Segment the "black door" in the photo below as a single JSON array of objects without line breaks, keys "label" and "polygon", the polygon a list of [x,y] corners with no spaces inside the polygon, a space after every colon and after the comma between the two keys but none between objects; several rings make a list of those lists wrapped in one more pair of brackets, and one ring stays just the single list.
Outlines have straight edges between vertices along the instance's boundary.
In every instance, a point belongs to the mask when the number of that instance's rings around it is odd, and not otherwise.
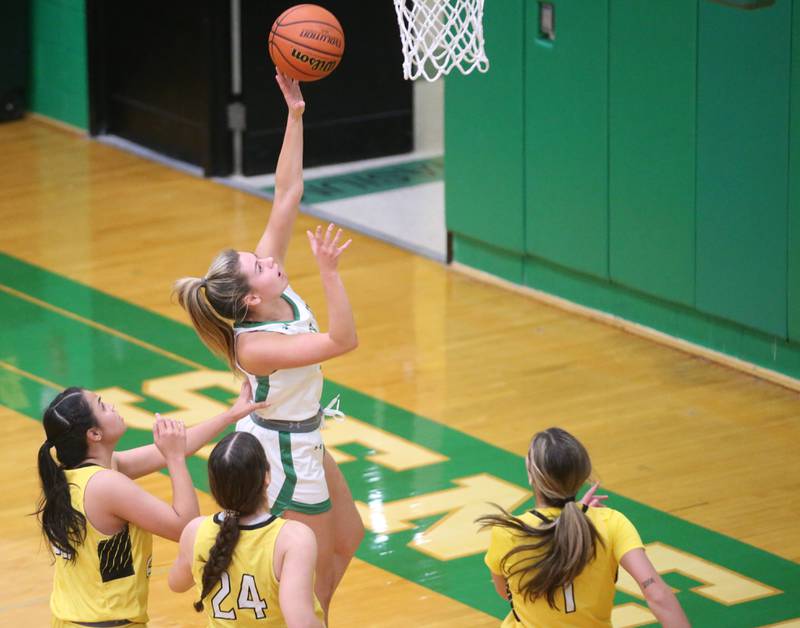
[{"label": "black door", "polygon": [[0,71],[0,121],[21,118],[26,108],[28,100],[28,71],[30,55],[31,11],[31,0],[18,0],[14,2],[7,2],[0,4]]},{"label": "black door", "polygon": [[[345,34],[345,52],[340,66],[327,78],[301,85],[307,104],[304,120],[305,136],[304,165],[311,166],[349,161],[407,152],[413,149],[412,82],[403,80],[401,44],[393,4],[388,0],[315,0],[338,17]],[[246,128],[243,134],[243,174],[251,175],[274,171],[283,135],[286,109],[274,79],[275,71],[267,51],[267,38],[272,23],[285,9],[300,2],[296,0],[241,0],[242,40],[242,100],[245,106]]]},{"label": "black door", "polygon": [[[234,169],[234,143],[240,135],[229,130],[229,110],[231,127],[239,129],[242,116],[247,124],[241,134],[242,172],[249,175],[274,171],[283,135],[286,113],[266,47],[269,29],[276,16],[298,0],[136,0],[87,0],[89,51],[90,131],[94,135],[110,133],[174,158],[202,167],[206,175],[229,175]],[[318,0],[338,17],[345,31],[346,47],[342,63],[329,78],[302,85],[308,104],[305,118],[307,167],[406,152],[413,148],[412,83],[402,79],[402,52],[393,7],[390,1]],[[241,74],[232,70],[231,30],[239,19]]]},{"label": "black door", "polygon": [[134,2],[119,0],[86,0],[89,42],[90,130],[92,134],[113,134],[174,158],[202,167],[206,175],[223,175],[231,172],[231,135],[227,129],[226,106],[230,90],[230,0],[138,0]]}]

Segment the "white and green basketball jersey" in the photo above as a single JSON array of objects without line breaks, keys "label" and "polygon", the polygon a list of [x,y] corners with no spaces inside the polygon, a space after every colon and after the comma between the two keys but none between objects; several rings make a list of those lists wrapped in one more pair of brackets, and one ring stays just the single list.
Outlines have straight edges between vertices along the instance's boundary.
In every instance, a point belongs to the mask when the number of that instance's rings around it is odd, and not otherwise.
[{"label": "white and green basketball jersey", "polygon": [[[267,400],[270,406],[257,411],[259,417],[266,420],[285,421],[302,421],[313,417],[319,412],[323,383],[322,371],[319,364],[288,369],[280,369],[267,376],[258,376],[248,373],[237,362],[237,366],[247,377],[250,383],[255,401]],[[305,302],[289,286],[281,297],[291,305],[294,316],[293,320],[260,322],[247,322],[239,323],[233,328],[236,335],[255,332],[270,332],[291,335],[310,333],[318,333],[319,328],[312,312]]]}]

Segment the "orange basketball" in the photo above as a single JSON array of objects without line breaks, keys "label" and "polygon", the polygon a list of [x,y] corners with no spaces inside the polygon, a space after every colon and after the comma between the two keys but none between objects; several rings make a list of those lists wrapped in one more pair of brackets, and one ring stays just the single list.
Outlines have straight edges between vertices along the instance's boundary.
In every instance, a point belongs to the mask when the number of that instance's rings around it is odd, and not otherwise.
[{"label": "orange basketball", "polygon": [[344,49],[344,35],[340,24],[334,15],[322,7],[310,4],[302,4],[289,8],[278,17],[271,28],[268,43],[270,56],[278,69],[289,77],[302,81],[315,81],[328,75],[339,65]]}]

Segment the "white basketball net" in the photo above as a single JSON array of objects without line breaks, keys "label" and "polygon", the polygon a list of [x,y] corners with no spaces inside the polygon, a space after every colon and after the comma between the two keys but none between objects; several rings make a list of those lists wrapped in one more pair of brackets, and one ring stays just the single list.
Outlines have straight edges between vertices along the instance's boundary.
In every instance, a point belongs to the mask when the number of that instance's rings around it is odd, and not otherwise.
[{"label": "white basketball net", "polygon": [[403,47],[404,60],[403,67],[404,79],[416,79],[420,76],[432,82],[456,68],[466,75],[476,69],[485,73],[489,67],[489,61],[485,54],[482,22],[484,0],[394,0]]}]

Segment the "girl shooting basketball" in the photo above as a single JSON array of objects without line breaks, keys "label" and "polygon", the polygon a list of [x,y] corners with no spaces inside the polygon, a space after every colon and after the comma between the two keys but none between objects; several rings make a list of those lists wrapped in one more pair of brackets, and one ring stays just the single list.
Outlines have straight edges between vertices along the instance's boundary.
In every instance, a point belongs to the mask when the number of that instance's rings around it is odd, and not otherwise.
[{"label": "girl shooting basketball", "polygon": [[323,444],[319,428],[324,415],[319,406],[323,380],[320,363],[353,350],[358,345],[352,309],[337,269],[339,257],[351,242],[340,243],[340,233],[333,226],[306,233],[319,268],[328,306],[329,330],[320,334],[315,318],[305,302],[290,288],[284,265],[287,249],[303,192],[302,165],[304,103],[298,82],[279,73],[276,78],[289,109],[288,119],[276,171],[274,201],[269,220],[254,252],[224,251],[214,259],[205,277],[178,279],[175,288],[180,304],[186,309],[199,336],[210,349],[226,359],[233,370],[243,372],[251,383],[256,401],[267,400],[270,407],[241,420],[236,429],[254,434],[263,445],[273,474],[268,490],[270,512],[306,523],[315,532],[318,548],[316,591],[326,613],[334,592],[365,532],[344,477]]},{"label": "girl shooting basketball", "polygon": [[[576,504],[575,495],[591,474],[591,462],[583,445],[570,434],[558,428],[551,428],[534,435],[526,461],[529,480],[534,492],[536,508],[518,517],[506,513],[487,515],[478,519],[483,527],[492,527],[491,541],[485,560],[499,596],[510,599],[512,608],[502,625],[506,627],[519,626],[543,626],[610,627],[617,569],[620,564],[636,580],[652,612],[665,628],[686,628],[689,623],[675,596],[656,571],[647,556],[636,529],[623,514],[609,508],[589,508]],[[599,498],[592,498],[596,484],[582,501],[588,505],[597,505]]]},{"label": "girl shooting basketball", "polygon": [[311,628],[322,627],[322,611],[313,594],[313,577],[316,558],[316,542],[313,532],[302,523],[277,518],[269,513],[266,498],[266,489],[270,481],[270,470],[262,445],[254,436],[245,432],[236,432],[223,438],[213,449],[208,462],[209,483],[213,496],[224,511],[209,517],[199,517],[188,524],[181,537],[179,554],[169,574],[169,587],[176,592],[186,591],[196,582],[199,599],[194,605],[198,612],[206,611],[209,627],[246,626],[273,628],[281,626]]},{"label": "girl shooting basketball", "polygon": [[[78,388],[68,388],[58,395],[46,409],[43,418],[46,440],[39,450],[38,467],[43,491],[38,510],[43,533],[57,561],[50,605],[55,627],[82,625],[113,626],[143,625],[147,620],[148,581],[151,561],[152,533],[177,541],[184,526],[198,514],[198,503],[184,457],[190,455],[232,423],[263,405],[251,403],[249,384],[245,384],[236,403],[226,412],[185,431],[182,422],[158,418],[153,425],[154,444],[120,452],[113,450],[127,427],[114,407],[92,392]],[[169,470],[173,495],[172,504],[168,505],[140,488],[133,480],[164,467]],[[54,447],[57,460],[51,454]]]}]

